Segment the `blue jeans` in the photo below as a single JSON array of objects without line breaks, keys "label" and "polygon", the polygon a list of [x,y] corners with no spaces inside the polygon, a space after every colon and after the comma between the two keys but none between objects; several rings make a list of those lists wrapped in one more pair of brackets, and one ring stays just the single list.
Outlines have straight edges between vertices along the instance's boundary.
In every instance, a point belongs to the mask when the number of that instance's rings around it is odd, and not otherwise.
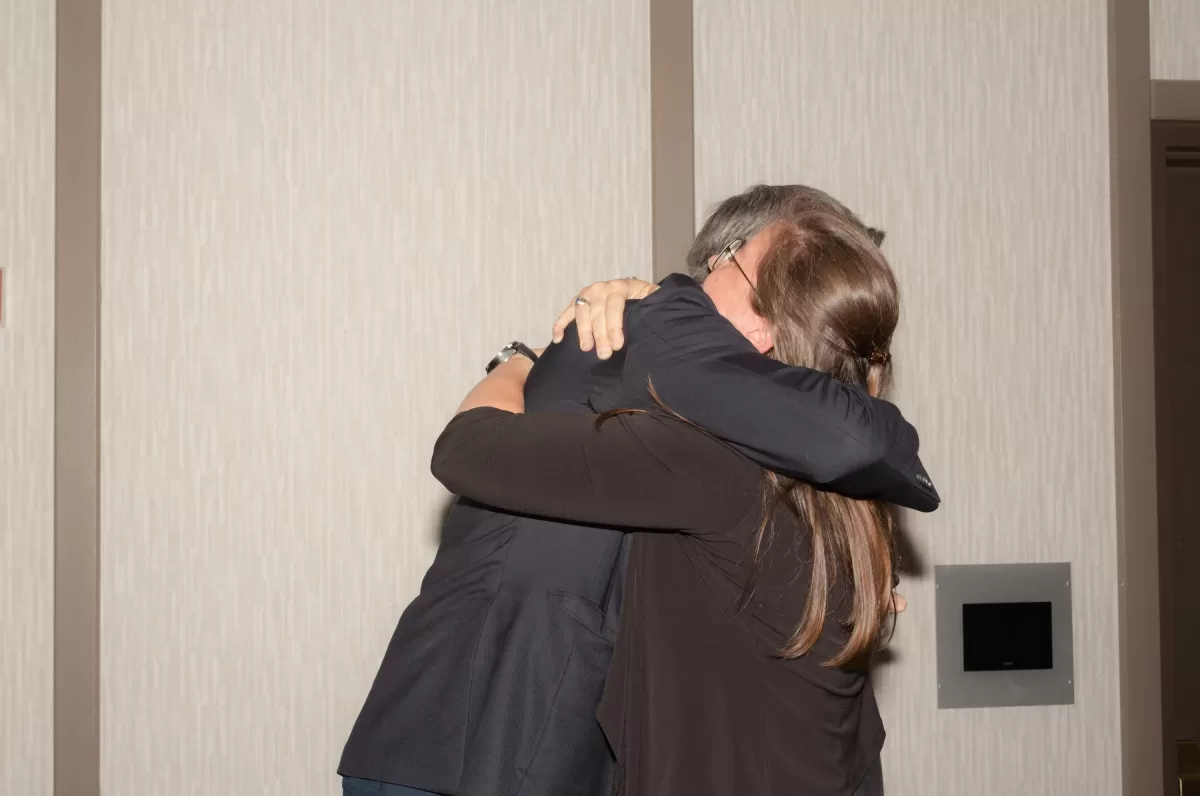
[{"label": "blue jeans", "polygon": [[349,777],[343,777],[343,796],[439,796],[438,794],[405,786]]}]

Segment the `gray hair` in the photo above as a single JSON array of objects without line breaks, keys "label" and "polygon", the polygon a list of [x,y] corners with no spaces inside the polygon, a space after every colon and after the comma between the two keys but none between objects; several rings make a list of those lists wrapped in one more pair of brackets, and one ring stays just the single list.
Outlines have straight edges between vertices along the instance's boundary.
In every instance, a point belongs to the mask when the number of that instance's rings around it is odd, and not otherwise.
[{"label": "gray hair", "polygon": [[708,262],[735,239],[747,240],[776,222],[800,215],[807,210],[820,209],[841,215],[861,227],[878,246],[882,244],[885,235],[883,231],[865,226],[851,210],[823,191],[803,185],[769,185],[759,184],[721,202],[709,216],[693,243],[687,255],[688,272],[698,282],[702,282],[709,272]]}]

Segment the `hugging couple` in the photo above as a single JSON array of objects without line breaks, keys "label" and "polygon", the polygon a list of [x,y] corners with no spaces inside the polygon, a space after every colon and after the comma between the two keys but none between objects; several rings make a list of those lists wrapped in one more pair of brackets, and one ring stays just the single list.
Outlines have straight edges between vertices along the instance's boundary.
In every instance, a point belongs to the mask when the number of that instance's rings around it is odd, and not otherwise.
[{"label": "hugging couple", "polygon": [[554,342],[543,351],[515,342],[498,354],[435,443],[433,474],[457,497],[419,596],[404,611],[340,760],[344,796],[777,796],[791,795],[876,796],[883,793],[880,755],[885,733],[869,677],[869,663],[904,601],[895,592],[895,536],[890,504],[932,512],[940,500],[918,457],[918,433],[883,396],[892,373],[891,341],[900,315],[897,282],[880,248],[883,236],[829,195],[807,186],[757,186],[719,204],[687,254],[688,276],[672,275],[656,286],[630,278],[593,284],[576,297],[554,326]]}]

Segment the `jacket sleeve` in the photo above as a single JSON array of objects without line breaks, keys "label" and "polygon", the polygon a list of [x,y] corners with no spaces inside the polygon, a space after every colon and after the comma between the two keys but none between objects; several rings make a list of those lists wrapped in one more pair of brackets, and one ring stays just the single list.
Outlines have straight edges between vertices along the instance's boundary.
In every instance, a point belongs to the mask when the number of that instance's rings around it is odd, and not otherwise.
[{"label": "jacket sleeve", "polygon": [[723,439],[765,468],[857,498],[883,500],[921,511],[934,511],[941,501],[918,456],[919,436],[895,406],[822,372],[785,365],[762,355],[721,315],[700,288],[689,278],[676,275],[665,279],[660,290],[640,302],[628,315],[627,354],[620,387],[600,397],[596,408],[653,406],[650,389],[672,410]]},{"label": "jacket sleeve", "polygon": [[762,484],[757,466],[716,439],[679,421],[653,413],[622,415],[598,424],[595,416],[582,413],[514,414],[485,406],[457,415],[436,442],[431,472],[451,492],[508,512],[566,521],[652,530],[679,530],[699,533],[727,531],[760,502]]}]

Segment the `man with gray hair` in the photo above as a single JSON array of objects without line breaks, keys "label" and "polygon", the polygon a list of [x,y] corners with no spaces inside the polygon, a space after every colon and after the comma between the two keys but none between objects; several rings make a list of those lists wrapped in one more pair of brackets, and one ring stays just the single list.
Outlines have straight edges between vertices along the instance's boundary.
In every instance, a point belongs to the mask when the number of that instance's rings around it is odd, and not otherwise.
[{"label": "man with gray hair", "polygon": [[719,253],[728,241],[736,239],[748,240],[771,225],[810,208],[824,210],[853,219],[865,230],[878,247],[883,243],[884,232],[864,225],[851,210],[825,192],[803,185],[770,186],[760,184],[722,202],[707,219],[705,225],[695,239],[687,255],[687,263],[691,276],[701,283],[708,271],[710,258]]},{"label": "man with gray hair", "polygon": [[[686,256],[687,272],[698,285],[704,283],[713,266],[730,242],[738,242],[739,247],[775,223],[796,217],[810,209],[823,209],[849,218],[861,226],[877,247],[882,245],[886,233],[862,223],[850,209],[824,191],[804,185],[771,185],[759,184],[721,202],[709,216],[694,240]],[[590,350],[594,344],[601,358],[607,358],[617,346],[608,338],[613,335],[618,343],[622,338],[624,302],[644,298],[657,287],[635,278],[597,283],[584,289],[576,300],[585,299],[586,304],[572,302],[559,317],[554,328],[554,341],[558,343],[569,322],[578,322],[580,342],[583,350]]]},{"label": "man with gray hair", "polygon": [[[510,796],[599,796],[612,791],[614,760],[595,716],[612,656],[620,610],[626,531],[514,516],[460,498],[446,519],[441,545],[416,599],[404,611],[339,765],[345,796],[376,795]],[[894,406],[818,371],[784,365],[763,355],[771,349],[771,332],[756,311],[755,275],[772,225],[819,206],[860,221],[826,194],[804,186],[757,186],[720,204],[697,238],[687,261],[697,279],[675,274],[656,287],[633,279],[599,283],[582,290],[555,326],[554,343],[541,355],[519,342],[505,347],[487,369],[517,355],[536,360],[525,386],[525,412],[597,412],[649,403],[651,389],[677,411],[770,470],[854,497],[882,500],[929,512],[940,502],[917,454],[917,434]]]}]

